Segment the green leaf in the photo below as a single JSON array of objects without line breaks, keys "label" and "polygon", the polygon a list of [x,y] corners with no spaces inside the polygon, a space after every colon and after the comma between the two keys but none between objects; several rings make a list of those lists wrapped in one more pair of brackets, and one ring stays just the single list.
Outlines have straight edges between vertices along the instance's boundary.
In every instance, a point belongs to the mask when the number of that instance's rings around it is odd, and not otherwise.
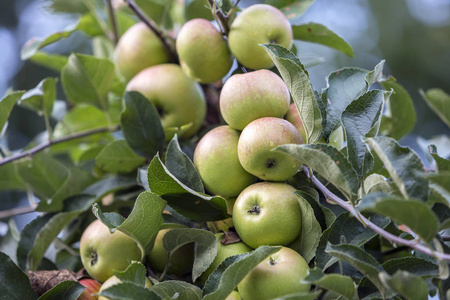
[{"label": "green leaf", "polygon": [[297,57],[287,49],[279,45],[273,44],[265,44],[267,45],[262,45],[272,59],[275,65],[279,71],[284,81],[288,87],[299,113],[304,126],[306,135],[305,144],[316,142],[320,138],[322,131],[322,116],[307,72]]},{"label": "green leaf", "polygon": [[45,118],[49,119],[51,115],[56,97],[56,88],[57,78],[53,78],[49,77],[44,79],[34,88],[30,90],[23,94],[20,100],[20,104],[32,109],[36,111],[41,114],[43,114]]},{"label": "green leaf", "polygon": [[56,54],[52,54],[41,51],[36,51],[34,55],[28,59],[38,65],[46,67],[54,71],[59,72],[61,71],[63,67],[67,64],[68,60],[68,57],[66,56]]},{"label": "green leaf", "polygon": [[265,246],[259,246],[257,249],[250,253],[232,256],[225,259],[209,277],[203,290],[204,295],[203,300],[225,299],[237,286],[242,279],[254,268],[261,262],[269,256],[275,253],[281,249],[281,247]]},{"label": "green leaf", "polygon": [[369,146],[379,157],[384,164],[392,179],[405,199],[412,197],[425,201],[428,199],[429,187],[425,175],[422,162],[415,152],[409,148],[400,146],[394,139],[380,136],[379,137],[366,139],[366,142]]},{"label": "green leaf", "polygon": [[[162,223],[162,212],[166,204],[166,202],[156,195],[149,192],[143,192],[137,198],[132,211],[128,217],[122,223],[121,220],[117,220],[114,225],[110,224],[106,224],[110,229],[111,231],[118,230],[128,235],[140,245],[142,253],[142,257],[152,249],[154,241]],[[101,211],[98,205],[94,203],[93,210],[95,216],[103,221],[100,217]]]},{"label": "green leaf", "polygon": [[341,275],[337,274],[324,274],[322,270],[318,269],[310,269],[307,277],[302,280],[307,283],[314,284],[327,290],[332,291],[339,295],[344,297],[349,300],[351,300],[355,293],[355,285],[351,277]]},{"label": "green leaf", "polygon": [[353,57],[353,50],[351,46],[342,38],[325,26],[321,24],[315,23],[306,23],[308,24],[294,25],[292,26],[293,34],[295,40],[299,40],[321,44],[335,49],[349,56]]},{"label": "green leaf", "polygon": [[314,216],[320,225],[322,230],[326,230],[335,220],[336,216],[330,209],[319,203],[319,196],[318,192],[314,189],[309,187],[302,187],[301,190],[294,192],[299,195],[305,199],[311,206],[314,212]]},{"label": "green leaf", "polygon": [[431,184],[432,188],[448,201],[449,204],[450,202],[450,172],[442,172],[444,173],[427,174],[427,178],[428,178]]},{"label": "green leaf", "polygon": [[115,271],[114,274],[123,282],[127,281],[132,282],[138,284],[143,287],[145,286],[146,273],[146,269],[144,265],[141,263],[136,261],[132,261],[127,268],[123,271]]},{"label": "green leaf", "polygon": [[4,97],[4,98],[0,100],[0,135],[2,132],[3,128],[7,121],[9,117],[10,113],[18,99],[24,94],[24,91],[18,91],[9,94]]},{"label": "green leaf", "polygon": [[178,142],[176,134],[170,142],[167,148],[166,155],[165,164],[168,170],[179,180],[184,184],[195,191],[201,193],[205,192],[201,178],[194,165],[190,158],[182,151]]},{"label": "green leaf", "polygon": [[450,160],[448,159],[443,158],[438,155],[436,146],[435,145],[431,145],[428,147],[429,151],[436,163],[436,168],[438,172],[441,172],[450,171]]},{"label": "green leaf", "polygon": [[118,140],[110,143],[104,147],[96,157],[96,165],[100,168],[106,171],[111,173],[122,172],[130,172],[134,170],[145,162],[145,158],[142,157],[136,154],[124,140]]},{"label": "green leaf", "polygon": [[420,92],[423,98],[428,105],[440,118],[440,119],[450,127],[450,95],[441,89],[434,88],[427,90],[425,93],[422,89]]},{"label": "green leaf", "polygon": [[79,295],[87,288],[75,281],[63,281],[58,284],[51,289],[44,293],[38,300],[58,300],[62,299],[73,300],[78,300]]},{"label": "green leaf", "polygon": [[398,140],[410,132],[414,127],[416,123],[416,112],[411,97],[405,88],[396,82],[395,78],[389,76],[389,80],[380,82],[384,89],[394,91],[387,102],[387,112],[382,118],[380,132],[384,135]]},{"label": "green leaf", "polygon": [[326,144],[307,144],[303,145],[285,145],[279,146],[275,149],[281,151],[288,153],[311,168],[331,183],[343,193],[348,200],[355,200],[357,196],[356,195],[359,187],[358,176],[345,156],[335,148]]},{"label": "green leaf", "polygon": [[17,167],[17,163],[10,163],[0,166],[0,191],[5,190],[26,190],[26,187],[21,179],[18,174]]},{"label": "green leaf", "polygon": [[302,292],[286,295],[272,299],[273,300],[311,300],[318,299],[321,293],[320,289],[319,291],[314,291],[307,293]]},{"label": "green leaf", "polygon": [[326,248],[326,252],[348,263],[357,269],[362,273],[379,289],[382,294],[384,294],[386,289],[378,277],[379,272],[383,271],[382,267],[377,261],[374,257],[369,254],[356,246],[348,244],[334,245],[329,243]]},{"label": "green leaf", "polygon": [[182,183],[170,173],[161,161],[158,154],[151,162],[148,168],[148,182],[150,190],[160,196],[167,201],[169,205],[182,215],[196,222],[213,221],[222,220],[228,217],[226,202],[224,198],[216,196],[209,196],[202,193],[198,193],[186,186]]},{"label": "green leaf", "polygon": [[110,60],[102,58],[97,58],[93,56],[81,54],[71,54],[67,63],[61,72],[61,78],[64,91],[69,101],[75,104],[82,103],[87,103],[102,107],[105,111],[107,103],[107,94],[113,86],[115,78],[114,65]]},{"label": "green leaf", "polygon": [[300,206],[302,214],[302,223],[301,232],[298,238],[288,246],[296,251],[304,258],[307,263],[316,255],[316,249],[317,249],[322,232],[321,227],[315,216],[314,210],[307,200],[303,196],[302,191],[297,191],[298,199]]},{"label": "green leaf", "polygon": [[156,293],[156,292],[132,282],[122,282],[112,286],[104,290],[97,295],[100,295],[106,297],[111,300],[134,300],[138,299],[153,300],[159,300],[164,299]]},{"label": "green leaf", "polygon": [[[426,242],[431,242],[438,230],[439,222],[436,216],[428,205],[422,201],[410,199],[406,200],[393,195],[371,194],[363,198],[358,206],[358,210],[363,211],[370,211],[389,217],[394,220],[399,224],[404,224],[417,234]],[[428,220],[425,222],[422,220]]]},{"label": "green leaf", "polygon": [[168,281],[161,282],[153,286],[151,289],[161,296],[162,299],[167,299],[188,300],[200,300],[202,296],[202,292],[200,288],[192,284],[183,281],[167,280]]},{"label": "green leaf", "polygon": [[364,137],[375,137],[378,132],[383,105],[385,99],[389,98],[390,94],[391,93],[379,90],[371,90],[349,104],[342,114],[342,123],[344,127],[347,140],[347,148],[348,158],[350,162],[360,178],[363,178],[373,167],[373,158],[363,140]]},{"label": "green leaf", "polygon": [[184,3],[184,16],[186,21],[197,18],[201,18],[205,19],[210,20],[210,21],[214,19],[214,16],[213,16],[207,0],[185,0]]},{"label": "green leaf", "polygon": [[124,98],[125,108],[121,116],[121,126],[125,139],[133,150],[140,155],[147,158],[152,158],[158,152],[162,152],[165,145],[165,136],[158,113],[154,105],[146,98],[138,92],[126,92]]},{"label": "green leaf", "polygon": [[56,13],[56,12],[73,13],[83,13],[88,11],[88,9],[85,5],[83,0],[74,0],[70,1],[62,0],[51,0],[46,3],[45,8],[51,12]]},{"label": "green leaf", "polygon": [[0,294],[3,299],[15,299],[19,300],[38,299],[34,291],[31,287],[28,277],[7,255],[0,251]]},{"label": "green leaf", "polygon": [[292,21],[298,18],[303,15],[303,14],[314,2],[314,0],[265,0],[264,3],[274,6],[280,9],[283,14],[288,18],[288,20]]},{"label": "green leaf", "polygon": [[363,194],[365,195],[366,194],[377,193],[379,192],[388,194],[396,192],[397,191],[394,186],[393,188],[391,185],[384,176],[377,174],[372,174],[367,177],[366,178],[363,183],[363,190],[364,188]]},{"label": "green leaf", "polygon": [[379,277],[383,284],[395,292],[403,296],[408,300],[428,300],[428,284],[420,277],[406,271],[399,270],[395,274],[391,276],[384,272],[380,273]]},{"label": "green leaf", "polygon": [[[366,227],[350,214],[346,212],[339,215],[331,227],[324,231],[320,239],[317,251],[317,258],[316,262],[318,267],[324,270],[337,262],[337,259],[325,252],[326,247],[328,243],[335,244],[347,243],[357,246],[362,246],[377,235],[374,231]],[[379,227],[384,228],[390,223],[389,219],[378,215],[364,214],[370,221]]]},{"label": "green leaf", "polygon": [[439,270],[438,265],[428,260],[410,256],[410,257],[397,258],[389,260],[382,264],[383,269],[389,274],[394,274],[396,271],[401,270],[407,271],[419,276],[430,277],[434,277],[439,276]]},{"label": "green leaf", "polygon": [[206,230],[185,228],[174,228],[166,233],[163,238],[163,243],[164,247],[168,252],[172,253],[184,245],[190,243],[196,242],[194,263],[192,273],[192,281],[194,282],[212,263],[217,253],[217,241],[214,234]]}]

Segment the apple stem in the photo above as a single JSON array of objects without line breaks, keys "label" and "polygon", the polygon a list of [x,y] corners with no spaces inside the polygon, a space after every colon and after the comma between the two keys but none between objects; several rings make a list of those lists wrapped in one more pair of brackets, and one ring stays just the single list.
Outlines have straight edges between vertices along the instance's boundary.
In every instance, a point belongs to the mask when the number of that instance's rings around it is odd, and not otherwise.
[{"label": "apple stem", "polygon": [[256,205],[252,207],[253,208],[247,211],[247,212],[252,214],[256,214],[259,215],[261,211],[260,208],[260,206],[258,205]]},{"label": "apple stem", "polygon": [[302,170],[303,172],[312,182],[325,196],[329,200],[340,206],[349,212],[361,222],[378,234],[386,239],[391,242],[391,244],[403,245],[416,250],[433,257],[440,261],[445,260],[450,262],[450,254],[436,252],[415,240],[407,240],[399,237],[390,233],[379,227],[373,223],[368,219],[362,215],[351,205],[342,199],[337,196],[333,193],[313,175],[309,173],[309,168],[303,165]]},{"label": "apple stem", "polygon": [[119,37],[118,28],[115,14],[114,9],[112,4],[112,0],[108,0],[106,1],[107,3],[109,19],[110,20],[113,32],[113,37],[115,45],[116,44],[118,43]]},{"label": "apple stem", "polygon": [[218,20],[217,19],[218,22],[221,26],[223,35],[228,36],[229,28],[228,19],[228,15],[225,15],[221,9],[215,4],[214,0],[208,0],[208,2],[212,11],[214,16],[217,16]]},{"label": "apple stem", "polygon": [[147,18],[140,8],[135,4],[133,0],[125,0],[125,1],[129,7],[141,21],[149,27],[157,36],[163,43],[169,52],[172,57],[174,61],[174,62],[179,63],[179,59],[177,54],[173,46],[166,37],[165,33],[160,29],[158,27],[151,19]]}]

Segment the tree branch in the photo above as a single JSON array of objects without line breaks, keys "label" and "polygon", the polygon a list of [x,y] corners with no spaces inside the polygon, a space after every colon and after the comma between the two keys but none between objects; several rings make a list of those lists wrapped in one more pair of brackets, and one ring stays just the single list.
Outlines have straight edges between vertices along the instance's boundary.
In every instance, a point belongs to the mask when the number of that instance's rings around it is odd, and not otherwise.
[{"label": "tree branch", "polygon": [[302,166],[302,171],[325,196],[329,200],[335,203],[343,208],[349,212],[361,222],[381,236],[388,240],[393,244],[403,245],[421,252],[433,257],[439,260],[450,260],[450,255],[443,253],[435,252],[430,249],[417,241],[407,240],[394,235],[377,226],[358,212],[354,207],[334,194],[327,188],[314,176],[310,176],[308,168],[306,166]]},{"label": "tree branch", "polygon": [[111,132],[118,130],[119,126],[113,127],[107,127],[99,128],[74,134],[61,138],[49,141],[49,142],[41,144],[31,149],[17,154],[18,155],[13,155],[0,160],[0,166],[1,166],[19,159],[29,156],[31,156],[53,145],[80,138],[88,136],[93,134],[110,131]]},{"label": "tree branch", "polygon": [[113,32],[113,36],[114,42],[117,46],[117,44],[119,40],[119,35],[116,18],[114,10],[112,3],[112,0],[106,0],[108,9],[108,13],[112,28]]},{"label": "tree branch", "polygon": [[125,1],[129,7],[141,21],[149,27],[157,36],[163,43],[173,58],[176,63],[178,63],[179,59],[175,49],[166,37],[163,31],[159,29],[155,23],[151,20],[147,18],[140,8],[135,4],[133,0],[125,0]]},{"label": "tree branch", "polygon": [[0,219],[3,219],[11,217],[18,215],[34,212],[38,204],[36,203],[31,205],[21,207],[13,208],[8,210],[0,211]]},{"label": "tree branch", "polygon": [[216,5],[214,1],[215,0],[208,0],[208,2],[214,15],[217,16],[219,22],[223,30],[223,34],[226,36],[228,35],[229,31],[228,16],[224,14],[222,10],[218,7]]}]

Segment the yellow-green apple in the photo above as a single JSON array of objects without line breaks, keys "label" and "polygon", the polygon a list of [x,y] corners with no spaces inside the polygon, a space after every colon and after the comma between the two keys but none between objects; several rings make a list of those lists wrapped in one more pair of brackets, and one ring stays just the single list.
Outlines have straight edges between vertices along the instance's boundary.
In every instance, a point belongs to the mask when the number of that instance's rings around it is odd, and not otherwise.
[{"label": "yellow-green apple", "polygon": [[278,146],[288,144],[301,144],[302,141],[300,132],[290,123],[284,119],[269,117],[264,117],[256,120],[247,125],[241,133],[238,144],[238,154],[239,160],[244,169],[250,173],[264,180],[271,181],[285,181],[296,174],[302,163],[288,154],[280,151],[271,151]]},{"label": "yellow-green apple", "polygon": [[82,285],[86,287],[86,289],[78,296],[77,300],[94,300],[98,299],[97,295],[95,295],[99,292],[101,285],[99,282],[93,279],[89,278],[82,278],[77,281]]},{"label": "yellow-green apple", "polygon": [[138,91],[153,103],[158,110],[163,128],[166,134],[166,139],[169,140],[173,137],[174,133],[170,134],[170,128],[176,127],[180,127],[187,124],[192,124],[190,128],[185,131],[181,134],[180,138],[186,138],[191,136],[196,133],[201,126],[206,115],[206,100],[200,84],[185,74],[179,66],[174,64],[162,64],[147,68],[138,73],[127,85],[126,90],[131,91]]},{"label": "yellow-green apple", "polygon": [[240,63],[246,67],[252,69],[258,69],[269,68],[274,65],[273,61],[263,48],[258,44],[278,44],[286,48],[290,49],[293,41],[293,34],[291,26],[288,20],[279,9],[269,5],[261,4],[257,4],[244,9],[236,18],[231,25],[228,37],[230,50]]},{"label": "yellow-green apple", "polygon": [[242,298],[241,298],[239,293],[237,292],[239,291],[232,291],[227,297],[225,300],[242,300]]},{"label": "yellow-green apple", "polygon": [[240,133],[229,126],[225,125],[214,128],[202,137],[195,149],[193,158],[194,164],[197,169],[206,189],[211,193],[215,195],[219,195],[226,198],[236,196],[246,187],[255,182],[257,178],[244,170],[239,161],[238,154],[238,144]]},{"label": "yellow-green apple", "polygon": [[262,245],[280,245],[285,246],[289,244],[297,238],[301,232],[302,222],[301,210],[296,193],[294,194],[295,188],[285,183],[263,182],[259,182],[248,187],[241,193],[237,199],[233,208],[233,223],[237,232],[244,243],[255,249]]},{"label": "yellow-green apple", "polygon": [[180,64],[184,72],[197,81],[204,83],[211,83],[221,79],[228,73],[232,65],[233,59],[227,44],[221,33],[208,20],[199,18],[191,20],[184,24],[179,33],[176,40],[176,49],[180,60]]},{"label": "yellow-green apple", "polygon": [[287,113],[290,102],[290,96],[289,91],[285,83],[279,76],[272,72],[267,70],[260,70],[242,74],[236,74],[232,76],[225,82],[220,95],[220,110],[223,117],[227,124],[238,130],[242,130],[251,122],[259,118],[266,117],[275,117],[282,118]]},{"label": "yellow-green apple", "polygon": [[[99,293],[113,286],[122,282],[122,280],[117,277],[118,276],[113,275],[104,282],[101,286],[98,292]],[[150,280],[146,277],[145,280],[145,287],[149,287],[153,286],[153,285]],[[111,298],[104,296],[99,295],[101,296],[98,296],[98,300],[107,300]]]},{"label": "yellow-green apple", "polygon": [[152,30],[151,30],[143,23],[137,23],[129,28],[121,37],[115,49],[113,59],[117,72],[123,81],[127,82],[138,73],[142,70],[148,67],[160,64],[168,63],[171,60],[167,49],[163,43]]},{"label": "yellow-green apple", "polygon": [[[230,227],[234,227],[233,226],[232,217],[223,220],[207,222],[207,226],[213,233],[226,232],[228,231]],[[227,213],[232,216],[232,212],[233,208],[236,198],[232,197],[233,198],[227,198],[225,199],[227,204]]]},{"label": "yellow-green apple", "polygon": [[300,282],[307,276],[309,268],[307,263],[300,254],[291,249],[283,246],[279,251],[269,256],[248,273],[244,279],[238,285],[238,291],[242,298],[251,300],[256,299],[260,300],[277,298],[286,295],[298,292],[308,292],[311,286]]},{"label": "yellow-green apple", "polygon": [[141,261],[141,251],[137,243],[129,236],[117,230],[113,233],[110,232],[109,228],[100,221],[96,220],[89,225],[84,231],[80,240],[80,253],[82,264],[90,276],[100,282],[103,282],[114,274],[114,271],[124,271],[132,261]]},{"label": "yellow-green apple", "polygon": [[200,277],[201,283],[205,283],[212,272],[228,257],[240,254],[251,252],[253,250],[243,242],[239,242],[225,245],[220,242],[225,238],[225,233],[217,233],[215,235],[218,243],[217,254],[213,261],[206,271],[202,273]]},{"label": "yellow-green apple", "polygon": [[[183,275],[190,272],[192,269],[194,258],[194,245],[193,243],[187,244],[181,247],[171,254],[168,270],[167,274],[178,275]],[[168,253],[163,244],[163,238],[166,233],[172,229],[170,228],[166,229],[163,229],[159,231],[156,237],[153,248],[147,256],[148,263],[152,269],[159,272],[163,272],[167,262],[168,257]]]},{"label": "yellow-green apple", "polygon": [[295,103],[291,103],[293,104],[290,104],[289,109],[285,117],[285,119],[295,126],[298,130],[300,133],[302,137],[301,142],[302,145],[306,139],[306,132],[301,118]]}]

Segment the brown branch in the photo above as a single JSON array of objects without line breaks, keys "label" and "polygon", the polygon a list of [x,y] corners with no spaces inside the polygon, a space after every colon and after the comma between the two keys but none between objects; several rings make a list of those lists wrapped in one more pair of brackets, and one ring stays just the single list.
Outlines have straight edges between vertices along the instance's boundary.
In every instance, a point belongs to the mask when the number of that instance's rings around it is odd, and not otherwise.
[{"label": "brown branch", "polygon": [[219,22],[223,30],[223,34],[226,36],[228,35],[230,27],[229,28],[228,20],[228,16],[224,14],[222,10],[215,4],[214,0],[208,0],[208,2],[212,11],[215,16],[217,16]]},{"label": "brown branch", "polygon": [[113,39],[115,44],[117,44],[119,40],[119,35],[117,23],[115,14],[114,9],[112,4],[112,0],[106,0],[108,9],[108,13],[112,28],[113,32]]},{"label": "brown branch", "polygon": [[327,188],[314,176],[310,176],[309,169],[304,165],[302,171],[325,196],[329,200],[340,206],[349,212],[361,222],[364,222],[365,226],[371,229],[381,236],[388,240],[393,244],[403,245],[421,252],[433,257],[439,260],[450,260],[450,254],[435,252],[430,249],[417,241],[411,240],[407,240],[394,235],[377,226],[358,212],[354,207],[334,194]]},{"label": "brown branch", "polygon": [[38,204],[36,203],[34,204],[33,204],[26,206],[14,208],[7,210],[0,211],[0,219],[3,219],[11,217],[18,215],[34,212]]},{"label": "brown branch", "polygon": [[119,126],[113,127],[107,127],[99,128],[74,134],[61,138],[52,140],[46,143],[37,146],[31,149],[20,153],[16,155],[10,156],[0,160],[0,166],[1,166],[19,159],[29,156],[31,156],[53,145],[80,138],[88,136],[94,134],[98,133],[111,131],[112,132],[118,130]]},{"label": "brown branch", "polygon": [[158,27],[151,19],[147,18],[140,8],[135,4],[133,0],[125,0],[125,1],[129,7],[141,21],[149,27],[157,36],[163,43],[176,63],[180,62],[177,54],[176,51],[173,46],[167,38],[164,32],[158,28]]}]

